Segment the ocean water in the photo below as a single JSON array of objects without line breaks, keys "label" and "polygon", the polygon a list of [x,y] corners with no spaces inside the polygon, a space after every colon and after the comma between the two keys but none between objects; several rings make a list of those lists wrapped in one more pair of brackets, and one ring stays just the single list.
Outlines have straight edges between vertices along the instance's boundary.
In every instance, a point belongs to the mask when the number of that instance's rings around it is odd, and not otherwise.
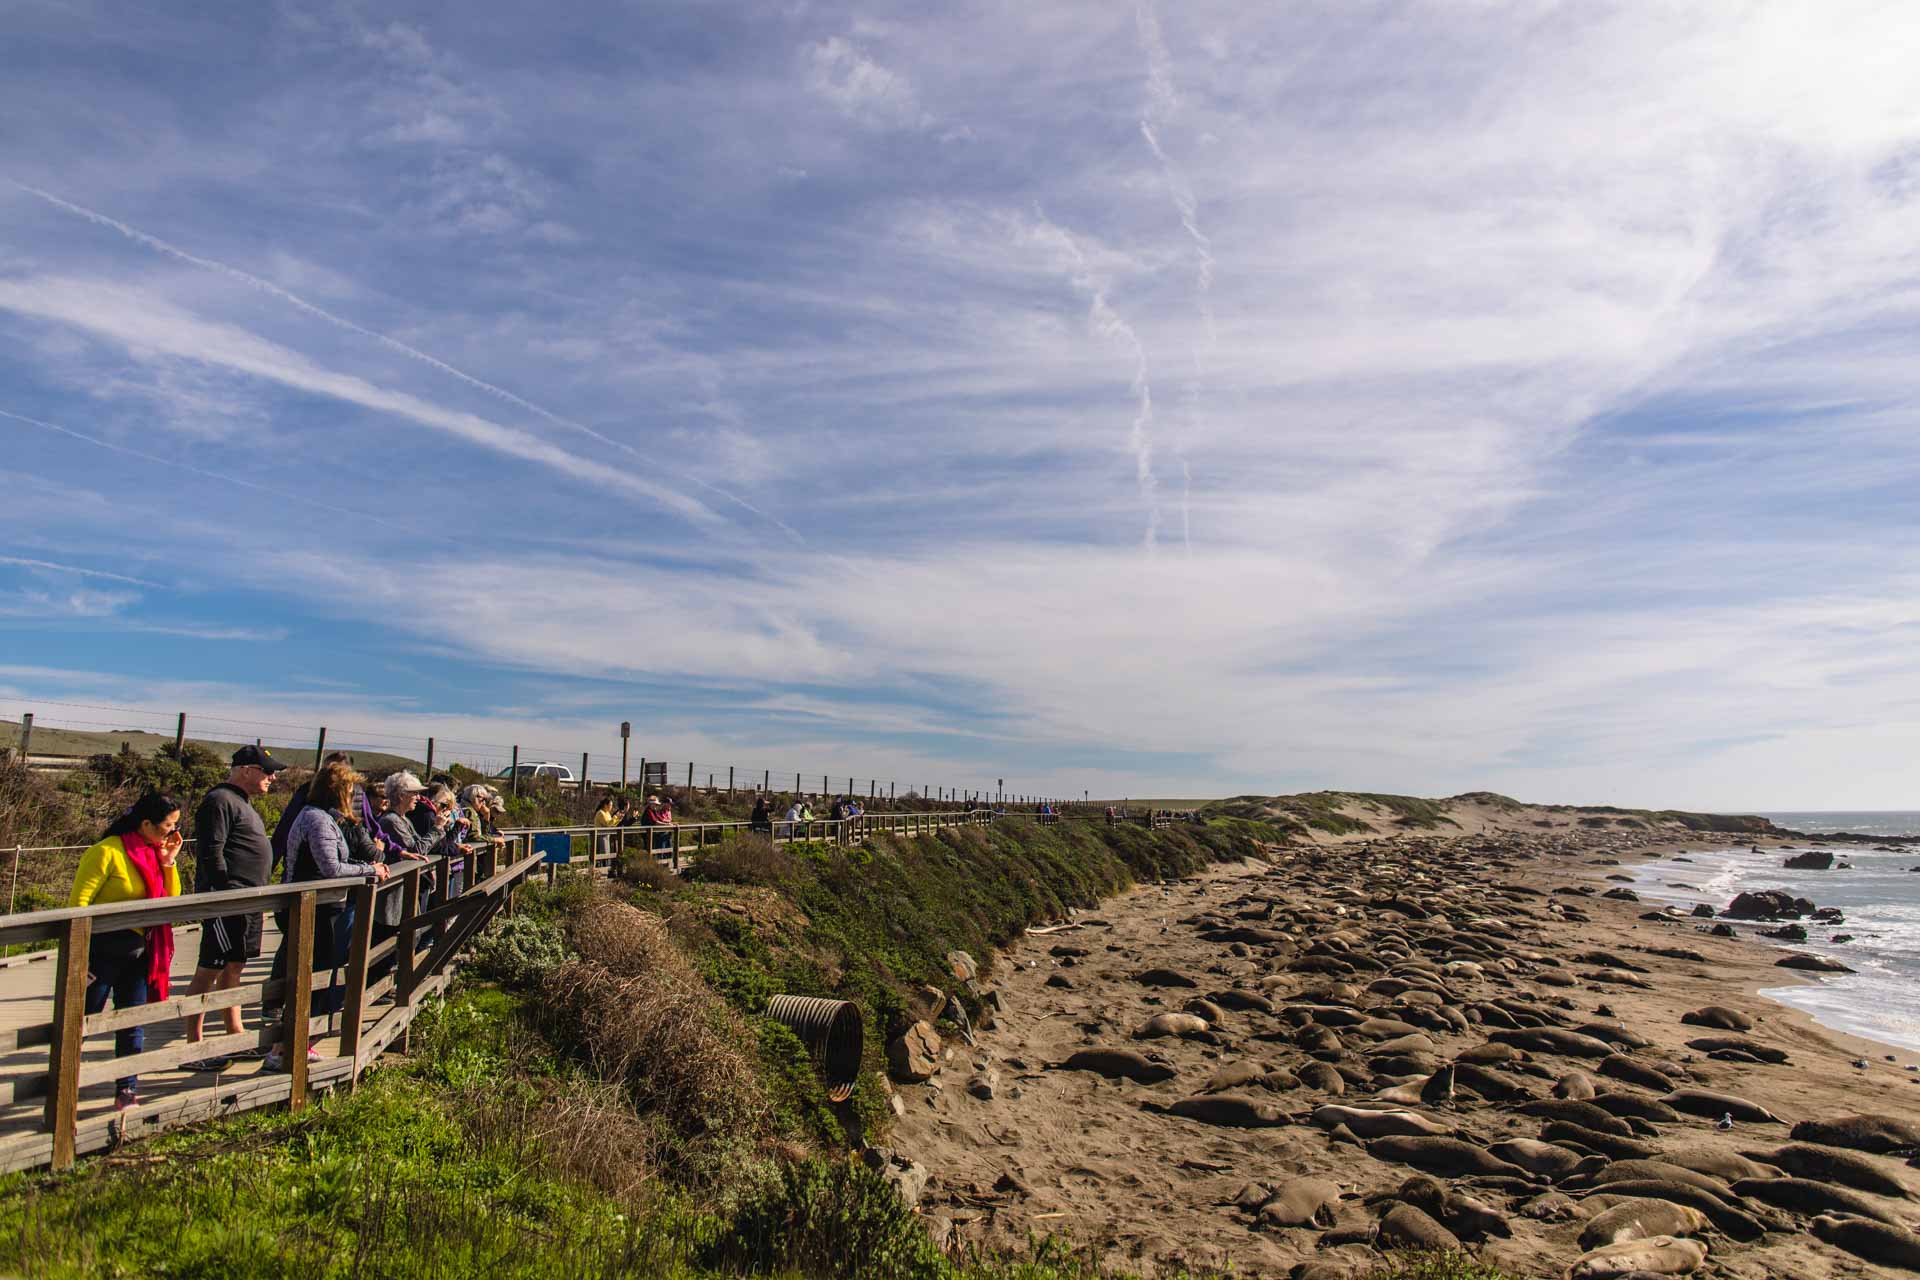
[{"label": "ocean water", "polygon": [[[1721,911],[1741,891],[1778,889],[1845,912],[1845,922],[1834,926],[1802,920],[1810,935],[1806,944],[1770,943],[1779,947],[1831,956],[1858,971],[1850,975],[1818,975],[1813,982],[1766,989],[1762,995],[1804,1011],[1824,1026],[1920,1052],[1920,871],[1920,846],[1898,846],[1892,853],[1861,844],[1825,845],[1848,870],[1787,870],[1782,865],[1787,856],[1812,846],[1797,841],[1790,852],[1770,849],[1762,853],[1707,842],[1683,855],[1622,868],[1635,876],[1632,886],[1644,901],[1688,908],[1701,901]],[[1920,836],[1920,811],[1864,813],[1770,813],[1765,815],[1782,827],[1805,832],[1848,832],[1871,836]],[[1743,936],[1756,936],[1754,927],[1736,924]],[[1833,943],[1835,934],[1852,934],[1851,942]]]}]

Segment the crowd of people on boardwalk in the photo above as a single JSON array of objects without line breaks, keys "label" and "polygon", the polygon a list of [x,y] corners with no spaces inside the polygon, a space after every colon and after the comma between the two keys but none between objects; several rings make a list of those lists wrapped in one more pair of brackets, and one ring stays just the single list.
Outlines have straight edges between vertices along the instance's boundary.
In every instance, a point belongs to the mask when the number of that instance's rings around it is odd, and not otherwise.
[{"label": "crowd of people on boardwalk", "polygon": [[[262,747],[244,746],[233,754],[227,779],[207,791],[194,813],[194,893],[209,893],[293,883],[363,875],[382,882],[402,863],[429,863],[421,874],[421,907],[460,895],[471,859],[487,846],[505,844],[497,829],[505,798],[480,782],[456,791],[448,778],[427,785],[409,771],[394,773],[377,786],[368,786],[345,752],[328,755],[310,781],[292,792],[271,834],[253,802],[287,766]],[[179,867],[183,804],[157,790],[143,796],[82,855],[68,904],[75,907],[176,896],[183,892]],[[164,924],[144,928],[99,930],[89,940],[85,1013],[168,1000],[174,953],[173,929]],[[195,972],[184,994],[199,995],[237,987],[247,964],[262,952],[263,913],[241,911],[203,921]],[[335,970],[344,962],[355,921],[350,903],[317,904],[309,960],[314,971]],[[268,1070],[285,1070],[285,1037],[268,1052],[253,1047],[185,1063],[187,1070],[221,1071],[236,1058],[265,1057]],[[383,896],[371,927],[376,943],[398,931],[402,905],[396,893]],[[116,1032],[116,1057],[143,1052],[143,1027]],[[130,1074],[116,1081],[116,1111],[138,1103],[138,1078]],[[272,962],[271,982],[288,973],[286,917],[276,912],[282,943]],[[336,981],[313,998],[314,1013],[334,1012],[343,996]],[[222,1014],[228,1036],[246,1031],[241,1005],[229,1004]],[[196,1011],[184,1019],[188,1041],[202,1042],[205,1014]]]},{"label": "crowd of people on boardwalk", "polygon": [[[260,746],[235,750],[226,779],[208,790],[193,812],[195,894],[355,877],[384,881],[399,867],[421,863],[420,909],[460,896],[470,881],[475,857],[488,846],[500,847],[504,797],[483,782],[457,790],[444,774],[427,783],[404,769],[371,786],[343,751],[327,756],[309,781],[292,791],[271,832],[254,803],[288,765]],[[179,896],[183,891],[180,866],[182,801],[157,790],[141,797],[82,855],[68,905],[78,907]],[[84,1004],[87,1015],[168,1000],[174,959],[173,928],[163,924],[137,928],[101,928],[90,936]],[[203,920],[188,997],[238,988],[247,965],[263,953],[264,912],[238,910]],[[352,902],[317,903],[308,961],[311,971],[335,974],[326,989],[312,995],[313,1014],[336,1013],[345,997],[338,979],[356,924]],[[610,791],[601,797],[593,818],[602,854],[609,852],[613,828],[649,828],[645,848],[658,851],[676,823],[671,798],[649,793],[642,804]],[[747,827],[769,838],[807,839],[817,819],[809,797],[796,795],[780,817],[776,799],[759,792]],[[285,1070],[289,1045],[284,1026],[274,1047],[229,1049],[183,1064],[190,1071],[222,1071],[236,1059],[264,1058],[268,1070]],[[379,896],[370,931],[376,945],[399,932],[404,905],[398,891]],[[269,988],[290,972],[285,910],[275,912],[281,943],[270,965]],[[857,796],[833,797],[825,816],[833,823],[857,822],[867,811]],[[215,1004],[226,1036],[239,1037],[247,1030],[240,1003]],[[136,1056],[145,1049],[143,1027],[116,1031],[116,1057]],[[116,1080],[116,1111],[138,1104],[138,1077],[131,1074]],[[187,1041],[203,1042],[207,1012],[196,1011],[183,1016]],[[414,940],[421,949],[433,943],[429,929]],[[277,1013],[277,1001],[262,1008],[270,1022]],[[1040,804],[1035,812],[1051,817],[1052,805]]]}]

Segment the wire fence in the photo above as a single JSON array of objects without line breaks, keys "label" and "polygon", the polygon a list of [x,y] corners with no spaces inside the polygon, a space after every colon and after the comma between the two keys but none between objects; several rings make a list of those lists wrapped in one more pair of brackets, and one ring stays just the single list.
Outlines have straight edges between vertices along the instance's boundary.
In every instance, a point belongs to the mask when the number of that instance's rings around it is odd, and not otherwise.
[{"label": "wire fence", "polygon": [[457,764],[497,779],[511,790],[532,779],[550,779],[564,786],[676,787],[712,791],[767,790],[819,797],[846,795],[873,801],[902,799],[1028,805],[1068,800],[1007,784],[1005,779],[878,778],[850,770],[687,760],[634,738],[628,721],[597,750],[530,743],[494,743],[319,725],[306,725],[46,699],[0,699],[0,747],[10,747],[38,768],[73,767],[95,753],[129,750],[146,754],[168,743],[195,742],[229,749],[249,742],[276,750],[293,763],[311,765],[329,751],[350,751],[365,771],[380,772],[378,757],[391,757],[391,767],[433,771]]}]

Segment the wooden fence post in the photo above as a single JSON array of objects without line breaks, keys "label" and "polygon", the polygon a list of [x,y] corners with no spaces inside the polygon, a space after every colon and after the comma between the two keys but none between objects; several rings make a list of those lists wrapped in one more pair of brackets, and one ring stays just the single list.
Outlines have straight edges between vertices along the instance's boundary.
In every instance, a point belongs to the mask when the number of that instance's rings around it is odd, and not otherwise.
[{"label": "wooden fence post", "polygon": [[55,979],[54,1007],[45,1121],[52,1134],[52,1170],[70,1169],[75,1159],[77,1107],[92,919],[80,916],[67,922],[60,941]]},{"label": "wooden fence post", "polygon": [[588,791],[589,785],[588,780],[589,772],[589,753],[583,750],[580,775],[576,789],[583,795]]},{"label": "wooden fence post", "polygon": [[177,716],[175,746],[175,759],[180,759],[183,751],[186,716],[185,712],[180,712]]},{"label": "wooden fence post", "polygon": [[432,736],[427,741],[425,760],[426,777],[422,780],[430,784],[432,779],[435,748],[435,740]]},{"label": "wooden fence post", "polygon": [[375,881],[370,880],[353,890],[350,896],[354,918],[352,923],[347,966],[347,981],[340,1044],[340,1055],[356,1062],[350,1072],[350,1079],[357,1083],[359,1068],[357,1063],[365,1006],[365,998],[368,981],[368,954],[371,948],[378,889]]},{"label": "wooden fence post", "polygon": [[309,1028],[311,1015],[313,942],[315,934],[315,894],[307,890],[298,896],[289,915],[286,939],[289,961],[286,977],[286,999],[283,1012],[284,1026],[285,1062],[290,1078],[289,1109],[296,1112],[304,1107],[307,1093]]},{"label": "wooden fence post", "polygon": [[[395,992],[395,1006],[410,1004],[415,983],[415,962],[419,931],[416,920],[420,912],[422,870],[416,870],[407,875],[407,883],[403,889],[402,922],[398,935]],[[444,875],[448,860],[442,859],[439,871]]]},{"label": "wooden fence post", "polygon": [[34,718],[33,713],[24,713],[21,720],[21,727],[19,753],[22,765],[26,765],[30,747]]},{"label": "wooden fence post", "polygon": [[733,799],[735,792],[734,777],[735,771],[734,766],[729,766],[729,780],[728,793],[729,799]]},{"label": "wooden fence post", "polygon": [[314,770],[317,772],[321,766],[325,751],[326,733],[326,728],[323,726],[319,729],[315,752]]},{"label": "wooden fence post", "polygon": [[688,767],[686,789],[690,796],[693,791],[694,785],[694,762],[689,762]]},{"label": "wooden fence post", "polygon": [[512,747],[512,760],[510,770],[510,781],[511,792],[516,798],[519,794],[519,745],[515,743]]}]

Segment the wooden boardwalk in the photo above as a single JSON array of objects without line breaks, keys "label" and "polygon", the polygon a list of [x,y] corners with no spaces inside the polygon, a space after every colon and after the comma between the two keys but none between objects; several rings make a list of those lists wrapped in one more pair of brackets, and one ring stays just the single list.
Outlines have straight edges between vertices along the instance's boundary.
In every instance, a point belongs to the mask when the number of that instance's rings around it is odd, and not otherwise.
[{"label": "wooden boardwalk", "polygon": [[[0,916],[0,945],[55,940],[56,949],[10,960],[0,970],[0,1172],[42,1166],[65,1169],[78,1155],[115,1146],[176,1126],[282,1102],[299,1108],[313,1091],[351,1082],[390,1045],[403,1041],[422,1003],[449,983],[460,954],[530,876],[605,872],[625,850],[647,841],[658,859],[676,867],[747,824],[715,823],[658,828],[509,830],[505,847],[465,855],[468,886],[454,899],[436,902],[429,891],[436,864],[400,863],[384,883],[354,878]],[[127,1010],[83,1011],[86,954],[92,933],[171,922],[177,937],[170,999]],[[266,915],[262,951],[231,990],[187,997],[203,918],[254,911]],[[994,814],[982,810],[954,813],[904,813],[776,826],[775,841],[818,840],[847,845],[880,833],[911,836],[992,822]],[[308,954],[317,907],[351,904],[355,921],[339,968],[312,972],[297,964],[286,981],[269,982],[269,968],[284,939],[273,913],[285,912],[295,955]],[[219,1072],[188,1072],[183,1063],[268,1048],[279,1031],[263,1019],[262,1002],[287,1006],[294,1045],[286,1072],[269,1072],[261,1057],[235,1057]],[[400,898],[400,925],[379,943],[373,939],[376,909],[390,894]],[[140,1105],[121,1113],[113,1111],[115,1080],[126,1073],[139,1076]],[[116,1060],[113,1032],[138,1024],[146,1038],[140,1054]],[[201,1010],[209,1037],[198,1045],[186,1042],[184,1017]],[[225,1035],[225,1009],[243,1007],[246,1032]],[[338,990],[339,1012],[315,1014],[319,996]]]}]

